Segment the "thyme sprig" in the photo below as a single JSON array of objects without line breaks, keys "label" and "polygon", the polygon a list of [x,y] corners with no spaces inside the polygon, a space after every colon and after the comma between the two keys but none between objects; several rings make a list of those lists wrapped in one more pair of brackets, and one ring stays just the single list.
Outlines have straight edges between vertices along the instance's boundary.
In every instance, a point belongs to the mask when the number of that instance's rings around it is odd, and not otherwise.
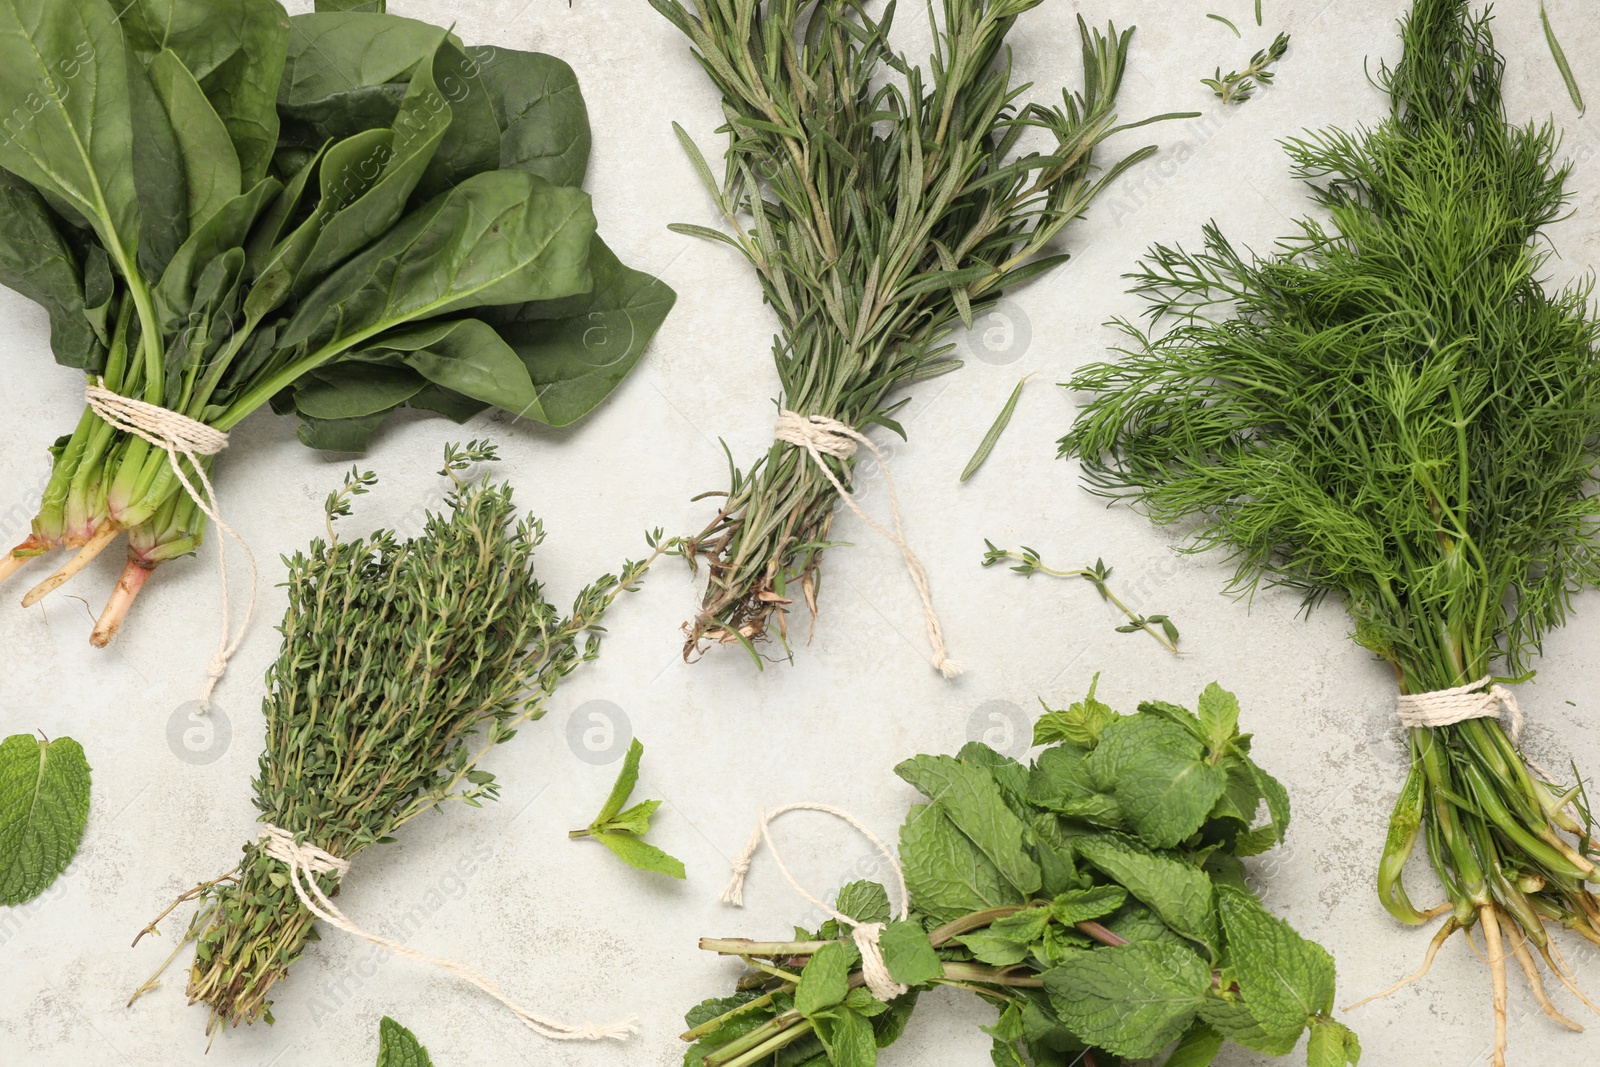
[{"label": "thyme sprig", "polygon": [[[266,745],[253,786],[259,817],[342,859],[389,840],[410,820],[455,800],[476,807],[499,796],[499,781],[480,762],[494,746],[510,740],[521,725],[540,717],[563,678],[598,654],[605,613],[619,593],[635,586],[650,561],[631,563],[584,588],[566,616],[547,600],[533,569],[533,556],[544,535],[541,523],[517,512],[511,486],[466,476],[470,467],[496,459],[492,445],[477,442],[447,449],[442,474],[453,482],[442,513],[430,513],[419,536],[403,540],[390,530],[345,542],[333,527],[374,484],[374,475],[353,470],[325,504],[330,534],[288,560],[288,607],[282,626],[282,652],[267,674]],[[311,914],[298,902],[282,865],[252,840],[238,869],[191,894],[202,901],[187,934],[198,943],[188,995],[209,1008],[208,1032],[271,1017],[269,995],[313,937]],[[335,892],[337,876],[321,875],[323,891]]]},{"label": "thyme sprig", "polygon": [[[1115,109],[1133,31],[1093,31],[1079,18],[1084,85],[1055,106],[1021,101],[1030,86],[1015,80],[1005,41],[1017,18],[1042,0],[942,0],[940,19],[929,8],[934,54],[925,69],[889,45],[894,4],[875,20],[859,0],[650,0],[692,42],[697,58],[723,98],[728,146],[721,180],[684,130],[677,133],[727,230],[681,224],[674,229],[733,246],[753,265],[782,330],[773,344],[784,407],[805,416],[826,416],[863,431],[877,425],[899,434],[893,390],[958,368],[947,335],[1013,287],[1069,258],[1046,250],[1113,180],[1155,150],[1143,148],[1102,169],[1095,150],[1112,134],[1144,123],[1118,125]],[[717,515],[702,532],[670,544],[692,564],[707,563],[710,577],[700,612],[687,627],[686,659],[708,643],[740,643],[752,653],[773,625],[787,648],[786,608],[800,597],[815,611],[820,558],[827,547],[838,494],[804,451],[776,443],[745,471],[730,461],[729,485]],[[830,460],[841,483],[851,484],[854,462]]]},{"label": "thyme sprig", "polygon": [[1015,562],[1010,570],[1030,578],[1038,572],[1061,578],[1082,578],[1094,586],[1104,601],[1109,602],[1124,614],[1130,621],[1114,628],[1119,633],[1147,632],[1174,654],[1178,654],[1179,632],[1174,622],[1165,614],[1145,615],[1135,611],[1112,592],[1108,583],[1113,570],[1098,558],[1092,567],[1063,570],[1045,566],[1039,551],[1023,545],[1019,551],[1000,548],[985,538],[987,549],[981,565],[985,568],[1008,562]]},{"label": "thyme sprig", "polygon": [[1215,77],[1201,80],[1225,105],[1242,103],[1250,99],[1259,87],[1271,85],[1276,73],[1269,68],[1286,55],[1290,42],[1290,35],[1280,32],[1270,46],[1255,53],[1246,69],[1223,75],[1220,66],[1216,71]]}]

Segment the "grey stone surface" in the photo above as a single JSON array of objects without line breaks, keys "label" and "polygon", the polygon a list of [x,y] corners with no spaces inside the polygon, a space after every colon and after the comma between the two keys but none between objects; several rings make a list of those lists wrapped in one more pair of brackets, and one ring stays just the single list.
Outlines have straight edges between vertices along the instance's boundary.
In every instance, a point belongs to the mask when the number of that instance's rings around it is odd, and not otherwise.
[{"label": "grey stone surface", "polygon": [[[227,513],[263,561],[261,615],[218,696],[232,733],[201,758],[168,738],[200,681],[218,621],[213,550],[162,569],[112,650],[89,649],[90,618],[116,577],[115,551],[39,609],[21,611],[12,588],[0,600],[0,731],[76,736],[94,764],[93,816],[77,862],[39,902],[0,911],[0,1062],[10,1067],[183,1064],[241,1067],[371,1064],[383,1013],[412,1026],[440,1064],[676,1064],[682,1011],[729,988],[735,966],[695,950],[700,935],[774,936],[809,918],[768,861],[757,861],[742,912],[717,903],[728,868],[760,806],[810,798],[842,805],[891,836],[913,795],[890,768],[915,752],[956,750],[1002,701],[1025,713],[1079,696],[1098,670],[1101,696],[1124,708],[1147,696],[1187,701],[1213,679],[1239,692],[1261,761],[1291,786],[1297,816],[1286,848],[1253,864],[1271,907],[1336,953],[1342,1004],[1381,988],[1418,965],[1428,934],[1396,927],[1378,907],[1370,882],[1402,766],[1388,673],[1351,643],[1336,604],[1300,620],[1295,599],[1267,592],[1249,610],[1218,595],[1227,571],[1219,559],[1174,557],[1168,536],[1082,492],[1052,446],[1072,418],[1073,398],[1051,385],[1105,351],[1108,317],[1138,312],[1119,277],[1152,240],[1192,240],[1208,217],[1248,243],[1268,245],[1305,206],[1275,141],[1306,126],[1368,121],[1382,106],[1362,62],[1395,54],[1400,0],[1266,0],[1267,28],[1254,27],[1248,0],[1047,0],[1016,33],[1017,64],[1043,100],[1077,77],[1073,15],[1139,24],[1124,115],[1193,108],[1205,117],[1130,134],[1128,148],[1152,139],[1164,147],[1068,233],[1073,263],[1012,296],[1007,308],[1029,343],[917,389],[892,459],[910,534],[930,570],[953,654],[971,669],[953,684],[928,669],[918,607],[895,553],[848,515],[835,532],[856,545],[830,554],[815,640],[761,674],[736,650],[684,665],[678,627],[696,605],[696,585],[680,566],[663,565],[616,611],[603,656],[556,696],[551,715],[490,758],[505,798],[483,811],[459,808],[409,826],[401,843],[361,856],[340,900],[356,920],[378,924],[413,915],[412,946],[471,959],[528,1004],[571,1019],[640,1015],[644,1035],[626,1048],[547,1044],[453,981],[333,933],[308,951],[276,998],[277,1024],[221,1034],[206,1055],[202,1010],[184,1005],[182,964],[131,1010],[124,1003],[170,950],[182,920],[130,951],[132,935],[187,886],[228,869],[253,827],[248,785],[261,747],[260,676],[276,652],[279,558],[319,532],[321,502],[350,461],[305,451],[289,423],[264,412],[242,425],[217,477]],[[626,261],[666,277],[681,300],[639,372],[584,424],[560,433],[486,417],[465,431],[433,418],[403,418],[380,433],[366,462],[384,477],[354,523],[406,523],[440,491],[433,473],[442,443],[481,433],[500,443],[524,502],[548,523],[541,568],[559,598],[641,548],[645,528],[699,529],[711,509],[688,498],[725,485],[720,436],[746,462],[770,439],[772,321],[748,272],[726,249],[668,233],[669,221],[715,222],[670,132],[677,119],[714,153],[718,103],[676,32],[639,0],[394,0],[396,11],[455,23],[466,40],[553,51],[577,68],[594,118],[591,185],[606,237]],[[45,447],[78,417],[82,382],[49,361],[44,315],[14,294],[0,292],[0,341],[8,355],[0,389],[0,536],[20,538],[46,472]],[[1485,1064],[1491,1033],[1488,971],[1458,938],[1425,982],[1350,1016],[1376,1066]],[[1576,161],[1574,217],[1554,230],[1557,280],[1595,263],[1600,139],[1574,114],[1541,38],[1534,3],[1505,4],[1498,26],[1516,116],[1557,116]],[[571,746],[613,705],[649,747],[640,794],[666,799],[654,839],[689,865],[686,884],[629,871],[601,847],[565,839],[597,809],[617,768]],[[1600,768],[1600,742],[1588,723],[1599,678],[1593,596],[1582,596],[1574,623],[1550,639],[1537,681],[1521,686],[1532,752],[1548,764]],[[1175,660],[1140,635],[1122,636],[1090,588],[979,569],[984,536],[1074,562],[1105,556],[1119,591],[1183,624],[1185,655]],[[985,1064],[987,1011],[965,993],[928,996],[909,1035],[883,1057],[887,1067]],[[797,815],[780,828],[793,869],[818,891],[877,871],[868,846],[818,817]],[[1278,87],[1224,113],[1196,79],[1243,60],[1282,26],[1296,36]],[[1572,1060],[1600,1045],[1554,1027],[1513,978],[1512,1063]],[[1592,96],[1600,30],[1581,0],[1549,3]],[[988,466],[965,486],[956,477],[1020,374],[1036,375]],[[1600,991],[1600,952],[1569,943],[1566,955],[1593,992]],[[1213,8],[1240,23],[1244,42],[1202,16]],[[861,496],[875,513],[888,504],[880,477]],[[1430,899],[1430,875],[1418,866],[1413,894]],[[1266,1062],[1232,1050],[1219,1063]],[[1009,323],[982,324],[1001,345]]]}]

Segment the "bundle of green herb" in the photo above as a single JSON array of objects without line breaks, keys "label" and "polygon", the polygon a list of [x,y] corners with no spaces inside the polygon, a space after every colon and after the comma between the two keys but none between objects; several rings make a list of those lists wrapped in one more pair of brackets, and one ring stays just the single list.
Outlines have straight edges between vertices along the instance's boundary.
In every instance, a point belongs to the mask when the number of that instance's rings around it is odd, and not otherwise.
[{"label": "bundle of green herb", "polygon": [[[958,320],[967,326],[1005,290],[1068,259],[1041,253],[1119,174],[1154,151],[1140,149],[1100,174],[1094,150],[1117,130],[1115,108],[1132,33],[1093,34],[1079,19],[1085,86],[1057,107],[1017,103],[1030,85],[1014,83],[1005,40],[1017,18],[1042,0],[944,0],[942,26],[933,20],[935,51],[928,74],[889,46],[893,5],[875,22],[858,0],[694,0],[650,0],[693,42],[699,60],[722,95],[729,133],[725,180],[720,184],[686,132],[678,135],[732,233],[692,225],[675,229],[730,244],[751,262],[782,327],[774,345],[787,430],[748,472],[736,469],[717,518],[701,534],[676,542],[685,559],[709,563],[709,583],[699,615],[689,627],[684,656],[693,657],[706,641],[740,643],[757,659],[752,642],[769,637],[773,622],[787,647],[786,607],[801,595],[815,613],[819,563],[861,431],[878,424],[900,434],[891,391],[959,367],[944,339]],[[930,602],[927,606],[936,667],[952,672],[943,656]],[[1046,152],[1017,150],[1030,131],[1051,142]]]},{"label": "bundle of green herb", "polygon": [[[510,486],[466,479],[460,473],[473,463],[494,459],[493,448],[476,443],[447,451],[444,473],[455,482],[444,514],[430,514],[420,536],[402,541],[389,531],[345,543],[333,535],[333,524],[376,479],[353,473],[327,503],[330,536],[289,560],[282,652],[267,676],[269,691],[264,702],[267,744],[254,785],[264,836],[246,845],[240,867],[184,896],[202,901],[187,933],[198,945],[188,995],[209,1007],[208,1032],[271,1016],[268,995],[299,957],[317,915],[350,929],[330,900],[351,857],[392,835],[414,817],[456,799],[476,807],[499,792],[493,775],[477,765],[490,748],[511,739],[519,725],[543,715],[547,700],[568,673],[597,654],[600,624],[611,601],[639,577],[644,565],[632,564],[584,589],[566,618],[546,599],[532,569],[532,555],[543,536],[539,522],[517,515]],[[614,1036],[547,1024],[523,1014],[530,1027],[555,1037]]]},{"label": "bundle of green herb", "polygon": [[[1197,714],[1163,702],[1144,703],[1134,715],[1122,716],[1093,697],[1039,719],[1033,742],[1049,746],[1027,767],[974,742],[957,757],[918,755],[895,770],[929,799],[912,809],[900,833],[900,858],[910,907],[896,919],[883,885],[861,882],[844,886],[833,910],[843,917],[793,941],[704,940],[702,949],[743,958],[751,967],[733,997],[706,1001],[689,1013],[687,1067],[871,1067],[879,1049],[901,1037],[922,991],[941,985],[972,990],[997,1008],[992,1062],[1003,1067],[1106,1067],[1157,1055],[1176,1042],[1167,1064],[1204,1067],[1228,1039],[1273,1056],[1289,1053],[1310,1027],[1309,1062],[1317,1067],[1341,1067],[1360,1058],[1356,1036],[1331,1018],[1335,969],[1329,954],[1268,913],[1246,883],[1240,858],[1262,853],[1281,841],[1289,819],[1288,794],[1250,758],[1250,736],[1238,733],[1239,704],[1215,684],[1201,694]],[[1271,821],[1252,825],[1263,802]]]},{"label": "bundle of green herb", "polygon": [[301,439],[319,449],[360,450],[386,415],[403,405],[465,419],[490,405],[559,426],[595,407],[634,365],[674,299],[665,285],[621,265],[600,240],[582,183],[589,147],[587,114],[571,69],[548,55],[466,47],[443,27],[322,0],[316,13],[289,18],[277,0],[3,0],[0,4],[0,110],[9,117],[0,151],[0,280],[50,311],[54,357],[106,389],[53,449],[54,469],[30,537],[0,560],[0,579],[59,547],[79,553],[24,601],[29,605],[59,586],[127,530],[129,564],[93,635],[96,645],[109,642],[155,565],[196,551],[214,500],[200,488],[226,433],[265,403],[302,417]]},{"label": "bundle of green herb", "polygon": [[[1497,1064],[1504,1063],[1507,959],[1516,959],[1551,1016],[1533,952],[1571,989],[1547,930],[1563,926],[1600,942],[1600,901],[1584,883],[1596,879],[1593,840],[1580,786],[1564,787],[1518,753],[1515,725],[1495,721],[1512,694],[1494,681],[1524,681],[1546,633],[1565,622],[1573,594],[1600,579],[1599,499],[1591,492],[1600,451],[1600,336],[1587,282],[1551,294],[1541,284],[1540,230],[1564,212],[1567,169],[1553,163],[1558,137],[1551,124],[1511,127],[1501,102],[1502,61],[1491,38],[1489,13],[1474,14],[1467,0],[1418,0],[1402,27],[1404,58],[1379,76],[1393,103],[1390,117],[1372,129],[1311,133],[1287,146],[1329,222],[1308,220],[1270,256],[1241,254],[1211,225],[1200,253],[1158,246],[1135,278],[1161,336],[1123,324],[1131,343],[1119,361],[1085,368],[1071,384],[1094,394],[1061,450],[1082,458],[1086,480],[1101,494],[1129,497],[1158,523],[1197,522],[1190,550],[1225,549],[1238,563],[1232,591],[1248,594],[1264,583],[1302,590],[1307,609],[1338,593],[1354,621],[1354,640],[1392,665],[1410,738],[1411,770],[1395,808],[1377,879],[1383,905],[1407,924],[1449,911],[1433,950],[1453,933],[1481,925],[1493,974]],[[1450,903],[1425,913],[1412,906],[1400,875],[1420,838]]]}]

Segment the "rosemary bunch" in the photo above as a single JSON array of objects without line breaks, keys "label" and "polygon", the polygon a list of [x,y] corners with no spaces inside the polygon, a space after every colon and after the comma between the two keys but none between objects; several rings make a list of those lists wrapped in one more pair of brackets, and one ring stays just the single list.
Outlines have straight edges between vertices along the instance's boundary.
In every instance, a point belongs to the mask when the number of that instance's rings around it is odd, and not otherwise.
[{"label": "rosemary bunch", "polygon": [[[1094,152],[1118,127],[1114,110],[1133,31],[1094,33],[1079,19],[1085,87],[1055,107],[1018,103],[1030,86],[1014,81],[1006,39],[1017,18],[1041,0],[944,0],[942,21],[929,12],[935,50],[926,73],[888,43],[895,5],[874,21],[859,0],[650,1],[692,41],[702,65],[722,95],[729,139],[724,179],[719,183],[687,133],[679,137],[732,233],[681,224],[677,231],[722,241],[740,250],[755,268],[782,330],[773,343],[785,410],[837,420],[860,431],[878,424],[904,436],[888,397],[893,389],[958,368],[944,339],[958,320],[967,326],[1005,290],[1068,259],[1043,251],[1120,173],[1155,151],[1145,147],[1100,172]],[[708,642],[753,644],[775,624],[786,645],[785,607],[799,594],[815,612],[819,568],[838,494],[805,451],[777,442],[745,472],[733,467],[725,502],[704,532],[676,543],[691,564],[704,557],[711,572],[701,611],[687,628],[686,659]],[[853,461],[828,458],[840,483],[849,484]],[[1048,147],[1024,152],[1021,141],[1032,130]]]},{"label": "rosemary bunch", "polygon": [[[475,806],[498,795],[495,777],[476,765],[492,746],[510,740],[520,724],[539,717],[562,678],[597,654],[601,620],[616,594],[634,583],[646,565],[633,563],[585,588],[565,618],[545,597],[531,563],[544,532],[537,521],[517,515],[510,486],[462,477],[468,465],[495,458],[491,445],[447,449],[444,473],[456,483],[443,514],[430,514],[421,535],[403,541],[390,531],[345,543],[333,534],[333,523],[376,478],[354,472],[328,501],[329,535],[289,561],[281,657],[267,672],[266,746],[254,784],[260,819],[345,860],[388,839],[411,819],[454,799]],[[203,901],[188,931],[198,946],[187,992],[210,1008],[207,1032],[271,1016],[268,995],[298,958],[311,931],[313,917],[298,900],[284,868],[258,841],[247,844],[239,869],[189,895]],[[317,882],[327,894],[336,891],[337,876],[320,875]]]},{"label": "rosemary bunch", "polygon": [[[1310,133],[1287,146],[1329,222],[1308,221],[1270,257],[1241,253],[1212,225],[1200,253],[1158,246],[1135,278],[1153,320],[1171,327],[1157,337],[1125,322],[1130,343],[1120,361],[1086,368],[1072,384],[1095,394],[1062,449],[1083,459],[1087,481],[1103,494],[1129,496],[1157,522],[1198,521],[1192,550],[1223,548],[1237,560],[1234,590],[1248,593],[1264,582],[1302,590],[1308,608],[1331,594],[1342,595],[1358,642],[1392,665],[1401,695],[1527,679],[1545,634],[1566,621],[1574,594],[1600,580],[1600,500],[1591,491],[1600,458],[1600,337],[1588,280],[1555,293],[1541,285],[1540,230],[1566,211],[1568,169],[1554,163],[1559,136],[1550,124],[1510,126],[1500,98],[1503,69],[1486,12],[1475,14],[1466,0],[1418,0],[1402,27],[1404,58],[1379,76],[1393,103],[1390,117],[1372,129]],[[1403,866],[1421,840],[1450,902],[1434,950],[1454,932],[1482,927],[1494,976],[1497,1064],[1504,1063],[1507,958],[1515,959],[1552,1017],[1534,954],[1570,989],[1547,929],[1564,926],[1600,944],[1594,844],[1580,786],[1563,786],[1526,761],[1500,721],[1481,718],[1410,731],[1411,768],[1392,818],[1377,880],[1382,903],[1402,922],[1425,922],[1401,883]]]}]

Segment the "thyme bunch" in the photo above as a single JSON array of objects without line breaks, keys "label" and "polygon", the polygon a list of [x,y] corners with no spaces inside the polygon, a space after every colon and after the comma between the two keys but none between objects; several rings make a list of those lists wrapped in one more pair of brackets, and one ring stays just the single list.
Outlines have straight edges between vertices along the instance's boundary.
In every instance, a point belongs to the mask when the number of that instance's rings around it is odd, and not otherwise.
[{"label": "thyme bunch", "polygon": [[[1129,497],[1158,523],[1195,522],[1191,550],[1225,550],[1237,563],[1232,590],[1249,595],[1263,584],[1299,589],[1308,609],[1332,594],[1343,598],[1357,642],[1390,664],[1403,695],[1529,677],[1545,636],[1568,619],[1574,594],[1600,581],[1600,360],[1592,278],[1553,292],[1539,280],[1550,253],[1539,244],[1541,230],[1566,212],[1568,167],[1555,163],[1559,136],[1551,123],[1511,126],[1501,100],[1503,64],[1490,32],[1490,16],[1462,0],[1418,0],[1402,26],[1404,58],[1378,75],[1392,102],[1389,117],[1372,128],[1306,134],[1286,146],[1328,222],[1308,220],[1270,256],[1242,253],[1213,224],[1198,253],[1158,245],[1133,279],[1161,333],[1122,323],[1129,342],[1118,361],[1087,367],[1072,383],[1093,395],[1061,451],[1082,458],[1086,480],[1101,494]],[[1453,933],[1482,927],[1495,989],[1495,1064],[1505,1063],[1507,958],[1517,961],[1546,1011],[1559,1021],[1533,957],[1576,993],[1547,929],[1565,927],[1600,943],[1595,844],[1582,795],[1529,764],[1496,719],[1410,731],[1411,768],[1393,814],[1377,880],[1384,907],[1407,924],[1450,913],[1428,957]],[[1425,912],[1410,903],[1401,870],[1422,841],[1449,903]]]},{"label": "thyme bunch", "polygon": [[[1102,171],[1095,152],[1119,127],[1115,109],[1133,31],[1099,33],[1079,19],[1084,85],[1056,106],[1020,102],[1030,85],[1015,81],[1005,41],[1017,18],[1042,0],[942,0],[942,19],[929,10],[934,52],[926,71],[888,43],[895,4],[874,20],[858,0],[650,0],[692,41],[697,57],[723,98],[728,147],[721,181],[681,127],[678,134],[729,231],[680,224],[677,231],[716,240],[740,250],[755,269],[782,330],[773,343],[784,407],[803,416],[830,417],[862,431],[877,424],[903,436],[890,395],[896,389],[958,368],[946,338],[957,321],[967,326],[1004,291],[1068,259],[1045,250],[1106,186],[1155,149],[1137,150]],[[804,451],[776,442],[761,459],[742,472],[730,459],[730,487],[716,517],[701,533],[672,543],[693,565],[704,559],[710,576],[699,615],[687,626],[686,659],[711,642],[742,643],[750,652],[774,625],[787,646],[786,608],[799,596],[815,611],[820,562],[837,502],[836,492]],[[828,459],[840,481],[849,486],[854,462]],[[1023,138],[1033,132],[1044,150],[1024,149]]]},{"label": "thyme bunch", "polygon": [[[598,653],[602,619],[614,598],[637,581],[648,563],[632,563],[584,588],[565,617],[546,597],[532,567],[543,525],[518,513],[510,486],[463,476],[470,465],[495,459],[493,447],[478,442],[447,450],[443,474],[455,483],[442,513],[429,515],[420,536],[403,540],[389,530],[346,542],[336,537],[333,525],[376,480],[354,471],[326,504],[330,534],[288,560],[288,597],[281,655],[267,673],[266,744],[253,785],[259,817],[344,860],[383,842],[416,816],[456,800],[476,807],[498,795],[496,778],[478,764],[492,747],[512,739],[521,724],[540,717],[561,680]],[[269,994],[294,964],[312,933],[312,916],[297,899],[283,865],[253,840],[237,870],[185,896],[202,901],[188,931],[198,945],[187,992],[210,1009],[207,1032],[271,1017]],[[318,884],[328,894],[337,891],[337,875],[320,875]]]}]

